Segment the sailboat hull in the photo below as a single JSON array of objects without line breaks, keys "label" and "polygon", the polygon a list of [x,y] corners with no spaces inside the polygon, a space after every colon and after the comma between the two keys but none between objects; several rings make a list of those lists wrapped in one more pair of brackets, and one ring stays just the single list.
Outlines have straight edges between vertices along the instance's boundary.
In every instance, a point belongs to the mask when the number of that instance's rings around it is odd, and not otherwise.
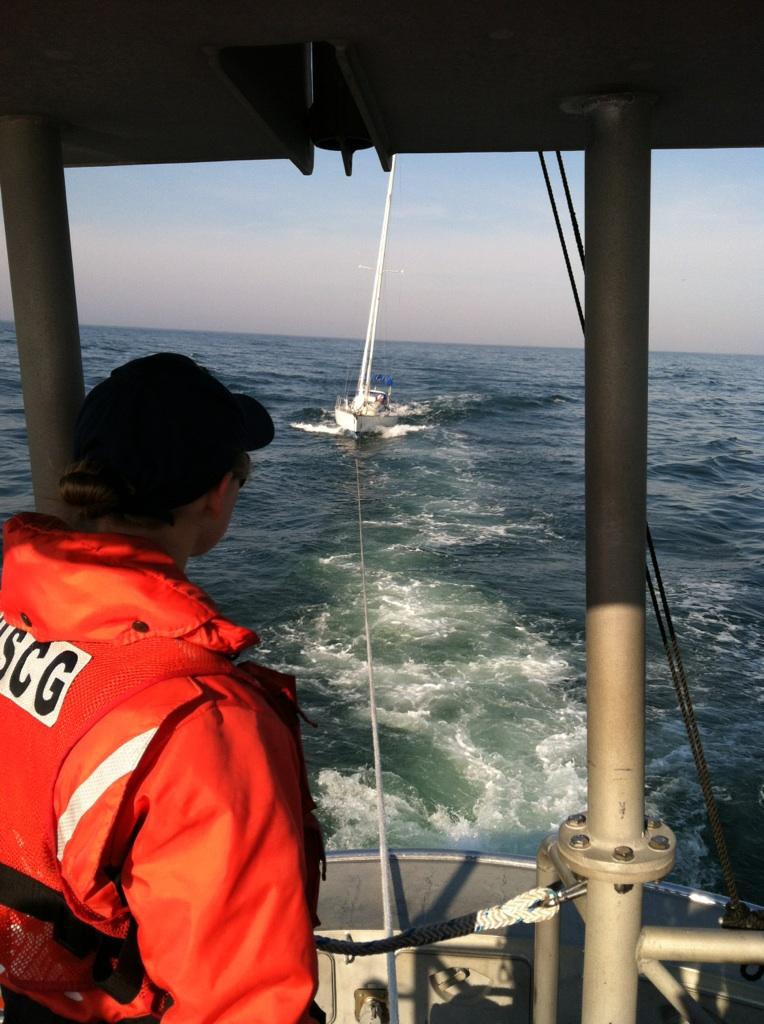
[{"label": "sailboat hull", "polygon": [[397,414],[390,412],[374,413],[356,412],[338,405],[335,409],[335,419],[338,426],[347,431],[357,435],[377,432],[396,425],[398,421]]}]

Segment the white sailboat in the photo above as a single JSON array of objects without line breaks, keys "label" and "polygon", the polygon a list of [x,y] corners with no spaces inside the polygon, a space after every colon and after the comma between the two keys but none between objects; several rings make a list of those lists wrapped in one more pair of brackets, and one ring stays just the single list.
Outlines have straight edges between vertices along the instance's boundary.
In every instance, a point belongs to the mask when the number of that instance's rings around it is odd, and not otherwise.
[{"label": "white sailboat", "polygon": [[392,156],[389,178],[368,323],[360,371],[354,397],[338,397],[335,407],[335,421],[341,428],[357,435],[376,431],[393,426],[399,421],[392,400],[392,378],[381,374],[372,377],[372,363],[383,276],[389,224],[389,220],[396,165],[396,156]]}]

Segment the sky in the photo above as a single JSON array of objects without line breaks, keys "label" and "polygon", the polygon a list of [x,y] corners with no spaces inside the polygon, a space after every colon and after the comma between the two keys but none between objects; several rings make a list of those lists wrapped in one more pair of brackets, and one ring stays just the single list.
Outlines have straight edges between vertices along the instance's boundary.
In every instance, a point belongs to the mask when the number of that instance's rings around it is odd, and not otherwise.
[{"label": "sky", "polygon": [[[82,323],[336,337],[364,337],[373,275],[358,265],[375,263],[387,181],[372,151],[356,154],[353,177],[345,178],[338,154],[317,151],[316,172],[307,178],[289,164],[275,161],[68,170],[67,189],[79,315]],[[536,154],[401,155],[393,204],[387,266],[394,273],[386,274],[378,337],[402,340],[519,345],[580,346],[580,329]],[[653,156],[651,242],[651,348],[764,354],[764,150],[656,151]],[[583,154],[564,155],[579,218],[583,229]],[[13,319],[4,241],[0,238],[0,319]],[[558,203],[565,201],[558,181]]]}]

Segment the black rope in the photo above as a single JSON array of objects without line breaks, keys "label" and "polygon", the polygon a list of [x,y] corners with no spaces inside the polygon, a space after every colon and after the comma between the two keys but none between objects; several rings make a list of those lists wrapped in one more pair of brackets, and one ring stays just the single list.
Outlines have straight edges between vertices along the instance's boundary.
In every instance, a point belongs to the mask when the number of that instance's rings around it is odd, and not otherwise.
[{"label": "black rope", "polygon": [[709,821],[727,892],[732,904],[739,904],[739,896],[719,816],[718,808],[713,792],[710,776],[699,733],[679,647],[674,629],[650,532],[648,526],[647,538],[653,569],[660,594],[662,609],[659,605],[649,566],[646,566],[646,577],[652,603],[688,738],[704,800]]},{"label": "black rope", "polygon": [[585,271],[585,257],[583,244],[569,186],[561,151],[556,151],[556,156],[559,170],[566,198],[570,218],[576,241],[582,269]]},{"label": "black rope", "polygon": [[477,911],[469,914],[436,924],[412,928],[393,936],[365,942],[355,942],[351,940],[342,940],[316,935],[316,947],[321,951],[352,956],[367,956],[427,945],[447,939],[465,936],[474,933],[477,916]]},{"label": "black rope", "polygon": [[582,330],[583,332],[585,328],[584,315],[574,277],[566,243],[563,232],[543,152],[538,150],[538,153],[557,230],[577,310]]}]

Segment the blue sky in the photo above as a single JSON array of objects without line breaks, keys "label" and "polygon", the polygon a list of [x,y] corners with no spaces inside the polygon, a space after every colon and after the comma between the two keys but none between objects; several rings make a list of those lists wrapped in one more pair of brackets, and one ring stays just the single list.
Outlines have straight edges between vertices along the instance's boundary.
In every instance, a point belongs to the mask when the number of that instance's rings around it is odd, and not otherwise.
[{"label": "blue sky", "polygon": [[[373,153],[358,153],[353,178],[345,178],[337,155],[318,152],[315,174],[308,178],[281,162],[83,169],[66,172],[80,320],[87,323],[354,337],[364,334],[372,277],[357,266],[374,262],[387,182]],[[393,211],[388,266],[405,272],[387,277],[379,336],[402,339],[498,344],[580,345],[579,328],[536,154],[470,155],[401,156]],[[657,349],[764,353],[764,150],[655,152],[653,167],[651,345]],[[583,224],[583,155],[568,154],[566,161],[580,218]],[[0,319],[13,316],[4,249],[0,263]]]}]

